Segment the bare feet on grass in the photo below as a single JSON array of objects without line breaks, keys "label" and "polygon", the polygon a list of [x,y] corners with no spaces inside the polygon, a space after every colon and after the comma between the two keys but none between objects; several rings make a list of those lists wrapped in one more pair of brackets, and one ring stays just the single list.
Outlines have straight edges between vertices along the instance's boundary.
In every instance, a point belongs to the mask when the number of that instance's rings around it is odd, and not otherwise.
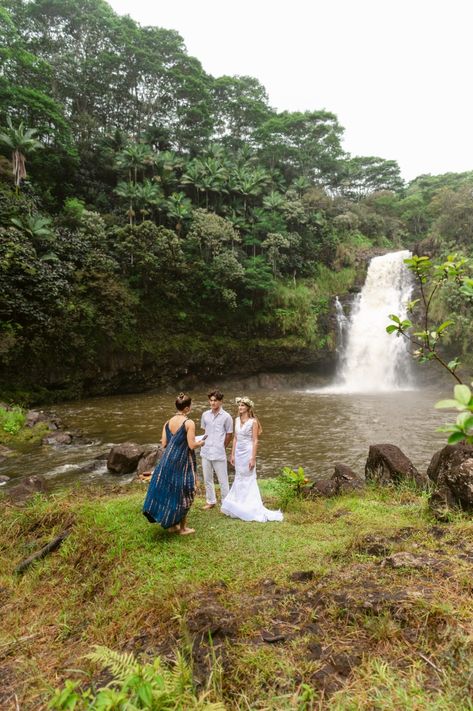
[{"label": "bare feet on grass", "polygon": [[179,530],[179,535],[189,535],[195,533],[195,529],[186,527]]}]

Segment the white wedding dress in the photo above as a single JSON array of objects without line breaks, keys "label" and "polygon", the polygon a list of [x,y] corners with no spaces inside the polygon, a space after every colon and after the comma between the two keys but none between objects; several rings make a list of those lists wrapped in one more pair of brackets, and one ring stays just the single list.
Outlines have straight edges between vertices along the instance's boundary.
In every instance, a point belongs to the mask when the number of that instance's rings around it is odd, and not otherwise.
[{"label": "white wedding dress", "polygon": [[232,486],[228,494],[222,503],[221,510],[224,514],[247,521],[265,522],[270,521],[283,521],[283,515],[281,511],[273,511],[264,507],[256,478],[256,467],[249,469],[249,463],[252,452],[252,430],[254,419],[249,419],[242,425],[238,416],[235,422],[236,445],[235,452],[235,478]]}]

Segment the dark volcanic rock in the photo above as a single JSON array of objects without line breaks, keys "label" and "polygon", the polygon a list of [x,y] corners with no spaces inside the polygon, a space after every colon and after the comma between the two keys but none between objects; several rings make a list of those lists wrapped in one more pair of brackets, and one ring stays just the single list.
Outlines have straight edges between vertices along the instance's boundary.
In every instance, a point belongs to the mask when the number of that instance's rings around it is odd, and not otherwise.
[{"label": "dark volcanic rock", "polygon": [[163,453],[163,449],[161,445],[157,445],[159,446],[154,447],[152,451],[145,455],[139,460],[137,468],[137,475],[138,475],[144,472],[152,471],[160,459]]},{"label": "dark volcanic rock", "polygon": [[128,474],[135,471],[141,458],[146,457],[155,449],[149,445],[141,445],[131,442],[127,442],[122,444],[113,446],[107,458],[107,467],[110,472],[114,474]]},{"label": "dark volcanic rock", "polygon": [[429,501],[429,506],[438,519],[441,520],[448,516],[449,509],[459,507],[468,511],[473,510],[473,445],[459,444],[457,445],[447,445],[441,450],[434,454],[427,471],[428,476],[436,485]]},{"label": "dark volcanic rock", "polygon": [[365,467],[365,476],[367,480],[373,480],[379,484],[398,483],[406,480],[415,482],[419,487],[426,488],[428,481],[427,476],[419,472],[408,458],[396,445],[388,444],[370,445],[368,457]]},{"label": "dark volcanic rock", "polygon": [[356,475],[351,468],[346,465],[340,463],[336,463],[334,473],[330,479],[323,479],[315,481],[306,491],[307,498],[330,497],[345,493],[352,491],[359,491],[363,490],[365,486],[365,482]]},{"label": "dark volcanic rock", "polygon": [[314,482],[308,489],[306,494],[308,498],[329,497],[337,495],[337,484],[330,479],[322,479]]},{"label": "dark volcanic rock", "polygon": [[334,473],[331,478],[331,481],[335,482],[337,489],[337,493],[341,494],[364,489],[365,485],[364,480],[360,479],[350,467],[341,463],[336,463]]}]

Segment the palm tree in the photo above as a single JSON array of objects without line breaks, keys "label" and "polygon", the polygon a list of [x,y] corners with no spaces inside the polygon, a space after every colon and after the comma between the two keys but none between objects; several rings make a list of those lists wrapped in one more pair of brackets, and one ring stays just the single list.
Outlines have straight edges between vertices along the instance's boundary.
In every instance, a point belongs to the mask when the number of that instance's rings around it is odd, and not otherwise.
[{"label": "palm tree", "polygon": [[221,162],[225,161],[225,148],[221,145],[217,143],[214,143],[209,145],[203,153],[205,158],[211,158]]},{"label": "palm tree", "polygon": [[299,197],[311,187],[313,183],[305,176],[301,175],[292,182],[292,186],[298,193]]},{"label": "palm tree", "polygon": [[130,144],[117,154],[115,161],[116,167],[120,170],[124,170],[128,171],[128,181],[136,184],[138,179],[138,171],[144,169],[146,165],[151,165],[154,161],[154,156],[150,147],[142,143]]},{"label": "palm tree", "polygon": [[272,210],[276,210],[284,204],[285,200],[284,196],[280,193],[276,191],[271,191],[268,195],[263,198],[263,205],[265,209]]},{"label": "palm tree", "polygon": [[173,192],[167,201],[167,212],[169,217],[176,220],[175,227],[177,234],[180,234],[183,221],[190,218],[192,214],[192,204],[189,198],[186,197],[184,193],[180,192],[179,193]]},{"label": "palm tree", "polygon": [[249,196],[258,196],[262,191],[264,187],[269,181],[269,176],[265,170],[257,167],[253,169],[243,166],[241,167],[235,167],[232,173],[231,180],[231,190],[243,197],[243,206],[245,215],[247,214],[248,200]]},{"label": "palm tree", "polygon": [[147,213],[146,206],[151,205],[160,209],[159,206],[164,204],[164,198],[161,187],[156,183],[148,179],[147,178],[144,182],[135,186],[135,196],[137,203],[142,206],[140,210],[143,219]]},{"label": "palm tree", "polygon": [[17,129],[13,127],[10,117],[7,117],[7,128],[0,133],[0,143],[6,146],[12,153],[12,168],[16,190],[18,194],[21,181],[25,179],[27,174],[25,165],[26,161],[26,155],[30,154],[43,147],[43,144],[35,138],[36,129],[26,129],[21,121]]},{"label": "palm tree", "polygon": [[129,219],[129,223],[131,227],[133,224],[133,220],[135,213],[133,205],[138,196],[137,190],[138,186],[131,182],[120,181],[114,191],[118,195],[128,201],[129,205],[129,208],[127,212]]},{"label": "palm tree", "polygon": [[173,190],[178,183],[177,173],[179,173],[183,170],[185,163],[183,159],[171,151],[166,151],[159,153],[156,162],[157,174],[154,179],[160,184],[164,192],[168,194]]},{"label": "palm tree", "polygon": [[185,171],[182,176],[180,181],[180,185],[189,185],[194,188],[195,200],[198,206],[199,204],[199,191],[204,189],[201,186],[201,179],[203,167],[203,162],[199,159],[192,159],[187,166]]}]

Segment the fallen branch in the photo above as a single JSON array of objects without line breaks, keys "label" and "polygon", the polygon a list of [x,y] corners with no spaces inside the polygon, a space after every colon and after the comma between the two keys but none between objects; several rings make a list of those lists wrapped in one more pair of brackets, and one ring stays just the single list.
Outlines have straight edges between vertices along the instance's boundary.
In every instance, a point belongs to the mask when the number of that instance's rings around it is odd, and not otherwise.
[{"label": "fallen branch", "polygon": [[419,651],[419,656],[435,670],[440,673],[443,673],[441,669],[437,666],[426,656],[420,652]]},{"label": "fallen branch", "polygon": [[68,537],[70,530],[66,529],[59,535],[42,548],[34,553],[17,565],[14,572],[17,574],[22,574],[32,563],[45,557],[59,548],[63,541]]}]

